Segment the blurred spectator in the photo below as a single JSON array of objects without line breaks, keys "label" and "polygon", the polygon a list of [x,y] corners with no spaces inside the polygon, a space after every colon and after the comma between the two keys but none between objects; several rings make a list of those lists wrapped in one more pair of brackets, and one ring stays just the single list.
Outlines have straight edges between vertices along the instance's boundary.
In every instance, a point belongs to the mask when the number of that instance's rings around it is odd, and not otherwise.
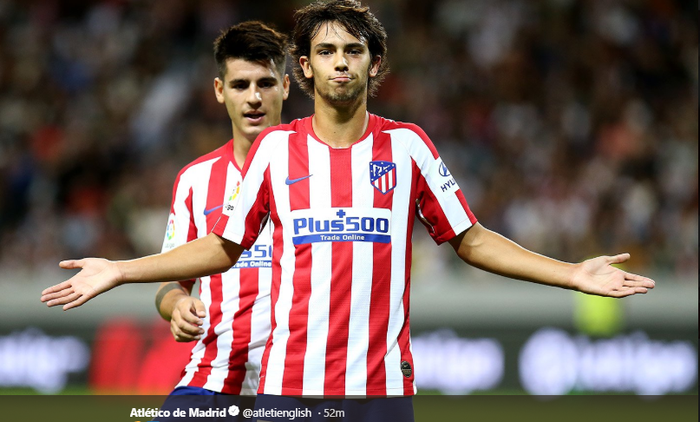
[{"label": "blurred spectator", "polygon": [[[652,274],[666,272],[695,279],[698,269],[698,36],[694,5],[687,1],[467,0],[366,0],[389,31],[391,72],[369,109],[390,118],[414,122],[425,129],[437,145],[481,222],[532,249],[574,262],[599,253],[631,252],[634,271]],[[83,2],[5,0],[0,5],[0,273],[54,265],[61,258],[92,255],[121,259],[158,251],[167,217],[171,186],[178,169],[192,158],[217,147],[229,129],[228,119],[210,94],[216,72],[210,46],[219,30],[245,18],[274,22],[284,32],[291,27],[293,9],[305,1],[264,2],[111,0]],[[313,104],[294,87],[282,121],[311,114]],[[416,268],[422,273],[432,273],[420,259],[425,235],[416,237]],[[448,268],[453,254],[444,251],[445,256],[426,258]]]}]

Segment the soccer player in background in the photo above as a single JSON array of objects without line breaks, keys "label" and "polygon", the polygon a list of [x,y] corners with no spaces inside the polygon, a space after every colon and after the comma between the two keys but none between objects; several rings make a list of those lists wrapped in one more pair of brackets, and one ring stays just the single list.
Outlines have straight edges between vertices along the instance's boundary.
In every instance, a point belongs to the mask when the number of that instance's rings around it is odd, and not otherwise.
[{"label": "soccer player in background", "polygon": [[[416,125],[391,121],[367,112],[367,97],[375,91],[387,70],[385,30],[367,8],[352,0],[313,3],[296,12],[292,51],[296,77],[303,89],[314,97],[315,115],[266,130],[256,140],[247,159],[240,195],[225,207],[211,235],[167,252],[134,260],[114,262],[95,258],[61,262],[62,268],[83,268],[75,277],[43,291],[42,300],[50,306],[64,305],[64,310],[81,305],[93,297],[120,284],[191,278],[219,271],[234,265],[243,251],[253,245],[268,217],[273,222],[272,335],[264,351],[256,409],[308,410],[306,420],[327,420],[328,415],[342,409],[345,421],[413,420],[412,401],[415,390],[409,331],[409,299],[412,225],[415,217],[422,221],[437,244],[449,242],[462,260],[471,265],[503,276],[605,296],[622,297],[645,292],[654,286],[654,281],[611,266],[628,260],[630,255],[602,256],[572,265],[531,252],[478,224],[458,186],[427,135]],[[289,420],[285,417],[267,416],[262,420]]]},{"label": "soccer player in background", "polygon": [[[244,22],[228,28],[214,41],[214,53],[219,75],[214,81],[214,90],[217,101],[225,105],[231,121],[233,138],[219,148],[192,161],[179,172],[173,190],[173,199],[162,251],[165,252],[209,233],[220,216],[223,204],[237,195],[242,181],[241,170],[253,141],[264,129],[280,123],[282,106],[289,93],[289,77],[285,74],[287,37],[260,22]],[[201,300],[190,296],[195,280],[163,283],[156,295],[156,306],[163,318],[171,322],[171,332],[177,341],[197,341],[183,375],[172,395],[210,395],[218,393],[253,397],[257,391],[261,356],[270,331],[271,234],[266,228],[249,252],[245,252],[234,267],[222,273],[201,277],[200,294]],[[242,407],[252,407],[250,398]]]}]

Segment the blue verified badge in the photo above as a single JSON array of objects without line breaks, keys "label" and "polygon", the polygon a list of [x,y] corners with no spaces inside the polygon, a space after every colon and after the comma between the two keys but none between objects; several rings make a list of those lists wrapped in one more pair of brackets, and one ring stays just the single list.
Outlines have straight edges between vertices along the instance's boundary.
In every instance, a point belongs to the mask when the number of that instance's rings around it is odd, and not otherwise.
[{"label": "blue verified badge", "polygon": [[370,161],[369,166],[370,182],[374,188],[383,194],[386,194],[395,188],[397,183],[396,164],[392,162],[384,161]]},{"label": "blue verified badge", "polygon": [[451,194],[459,190],[459,186],[457,185],[456,181],[445,164],[442,159],[438,157],[433,163],[429,172],[429,177],[437,187],[437,193]]}]

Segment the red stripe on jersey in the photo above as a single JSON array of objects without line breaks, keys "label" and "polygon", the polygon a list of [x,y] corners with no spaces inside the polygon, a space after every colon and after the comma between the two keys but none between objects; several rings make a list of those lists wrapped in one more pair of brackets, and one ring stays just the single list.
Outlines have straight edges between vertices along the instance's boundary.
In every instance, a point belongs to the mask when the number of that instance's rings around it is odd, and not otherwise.
[{"label": "red stripe on jersey", "polygon": [[[216,358],[218,351],[218,344],[217,340],[218,336],[215,332],[216,326],[221,322],[223,313],[221,307],[223,297],[222,278],[221,274],[215,274],[210,277],[210,282],[211,304],[208,311],[210,324],[203,342],[206,346],[204,356],[198,365],[200,369],[194,376],[193,381],[202,384],[207,382],[207,378],[211,373],[212,368],[211,363]],[[207,194],[205,209],[213,209],[221,206],[225,196],[226,177],[210,177]],[[227,174],[228,160],[220,159],[212,164],[210,175],[214,174],[218,175]],[[207,233],[211,232],[218,219],[221,214],[221,209],[220,208],[206,216],[206,229]]]},{"label": "red stripe on jersey", "polygon": [[[373,280],[371,290],[369,324],[369,340],[367,358],[367,395],[386,395],[386,369],[384,362],[387,352],[387,334],[390,312],[391,269],[392,263],[391,257],[392,249],[391,244],[373,243]],[[372,161],[392,161],[391,138],[384,133],[375,133],[372,155]],[[392,209],[393,190],[383,194],[379,190],[374,190],[374,207]]]},{"label": "red stripe on jersey", "polygon": [[190,210],[190,218],[187,237],[188,242],[193,240],[197,238],[197,228],[195,222],[194,217],[191,212],[193,208],[192,202],[193,192],[193,188],[190,188],[185,202],[188,210]]},{"label": "red stripe on jersey", "polygon": [[245,379],[247,369],[245,364],[248,360],[249,345],[251,340],[251,331],[252,309],[258,294],[259,272],[257,268],[240,269],[240,275],[239,306],[233,317],[232,328],[232,346],[229,358],[229,372],[224,382],[224,386],[222,392],[228,394],[240,394],[242,385]]},{"label": "red stripe on jersey", "polygon": [[[197,229],[193,214],[192,215],[193,206],[192,201],[193,193],[193,189],[190,187],[187,198],[185,200],[185,204],[187,208],[190,212],[187,239],[187,243],[197,238]],[[194,279],[193,279],[179,281],[181,285],[187,288],[191,289],[197,281]],[[173,192],[173,199],[171,207],[171,213],[175,212],[174,211],[174,207],[176,194],[176,190],[178,185],[179,179],[178,175],[178,179],[174,185]]]},{"label": "red stripe on jersey", "polygon": [[[332,267],[329,312],[329,327],[328,340],[326,346],[326,358],[324,391],[344,391],[347,365],[347,352],[351,303],[352,276],[353,242],[332,242]],[[351,148],[344,149],[330,149],[331,207],[352,207],[352,177],[348,177],[348,169],[352,169]]]},{"label": "red stripe on jersey", "polygon": [[[285,366],[282,384],[282,395],[298,394],[299,388],[299,380],[303,380],[304,366],[304,359],[307,347],[308,317],[308,309],[311,292],[311,244],[295,245],[295,267],[293,277],[293,289],[292,304],[289,316],[289,336],[285,359]],[[309,175],[308,147],[305,142],[306,138],[302,136],[295,140],[298,144],[296,148],[289,148],[290,153],[288,161],[289,179],[298,179]],[[290,210],[308,209],[310,205],[310,185],[308,178],[289,185],[289,194]]]},{"label": "red stripe on jersey", "polygon": [[282,384],[282,395],[290,395],[297,394],[300,388],[299,380],[303,380],[304,362],[307,346],[308,316],[309,301],[311,294],[311,267],[310,263],[311,249],[311,244],[304,244],[295,246],[295,254],[297,262],[293,277],[293,283],[294,289],[292,299],[292,305],[289,315],[289,332],[285,360],[285,366]]}]

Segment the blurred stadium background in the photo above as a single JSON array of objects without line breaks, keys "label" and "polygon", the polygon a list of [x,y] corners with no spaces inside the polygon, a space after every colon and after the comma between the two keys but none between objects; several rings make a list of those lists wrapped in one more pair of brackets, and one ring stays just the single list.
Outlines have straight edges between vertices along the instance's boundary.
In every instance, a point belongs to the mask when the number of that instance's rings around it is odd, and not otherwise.
[{"label": "blurred stadium background", "polygon": [[[412,318],[419,390],[454,394],[491,393],[571,394],[583,393],[697,394],[698,299],[698,35],[695,2],[676,0],[366,0],[389,32],[389,57],[392,70],[369,109],[376,114],[421,125],[436,144],[482,224],[540,252],[568,261],[627,251],[633,253],[627,269],[654,277],[658,286],[651,294],[615,302],[498,278],[460,264],[449,246],[437,248],[419,226],[414,239]],[[102,256],[120,260],[160,251],[174,177],[181,166],[230,139],[230,122],[211,92],[215,69],[211,46],[220,29],[242,20],[260,19],[290,30],[293,10],[306,1],[3,0],[0,4],[0,366],[0,392],[60,392],[169,393],[191,346],[175,344],[152,304],[156,286],[124,286],[69,314],[41,305],[40,290],[69,276],[56,268],[58,260],[69,257]],[[284,122],[311,114],[312,103],[294,85],[282,117]]]}]

